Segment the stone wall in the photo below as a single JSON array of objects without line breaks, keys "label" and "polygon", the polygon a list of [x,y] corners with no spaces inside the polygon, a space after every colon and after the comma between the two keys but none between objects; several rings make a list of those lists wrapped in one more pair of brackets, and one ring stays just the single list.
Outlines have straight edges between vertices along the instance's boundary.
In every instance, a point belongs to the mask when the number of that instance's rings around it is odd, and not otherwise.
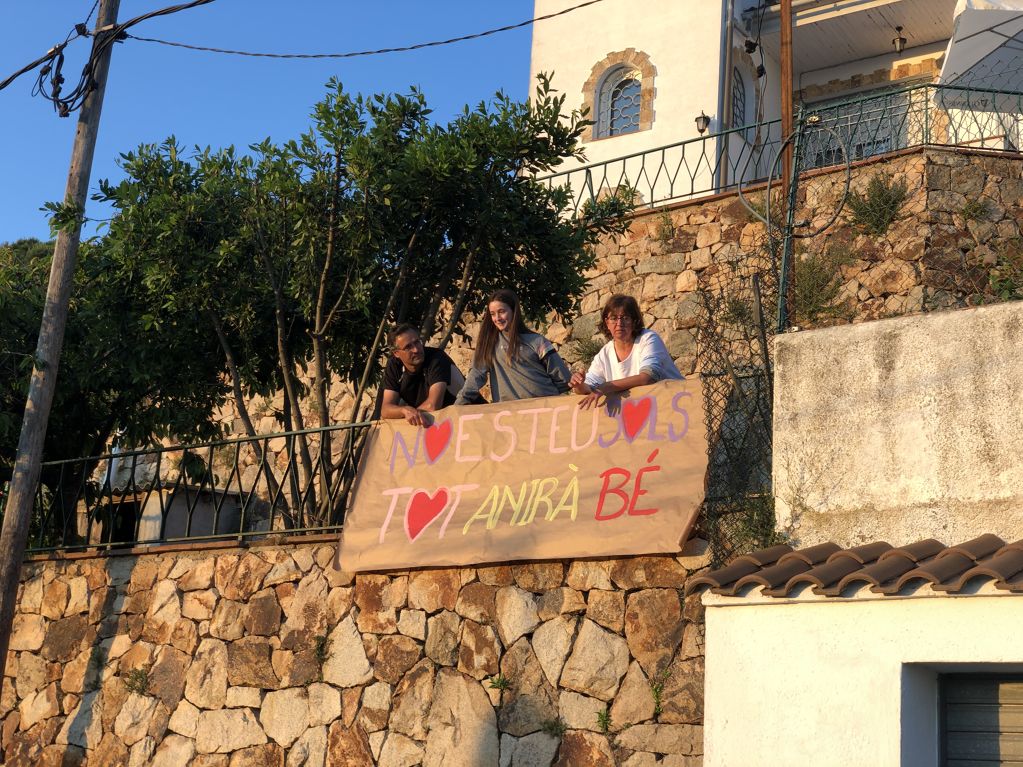
[{"label": "stone wall", "polygon": [[333,544],[287,544],[29,562],[25,567],[0,702],[0,732],[5,765],[179,765],[241,767],[245,765],[427,767],[662,765],[694,767],[702,762],[703,617],[700,599],[681,596],[685,578],[707,566],[706,544],[694,540],[683,555],[353,575],[333,569]]}]

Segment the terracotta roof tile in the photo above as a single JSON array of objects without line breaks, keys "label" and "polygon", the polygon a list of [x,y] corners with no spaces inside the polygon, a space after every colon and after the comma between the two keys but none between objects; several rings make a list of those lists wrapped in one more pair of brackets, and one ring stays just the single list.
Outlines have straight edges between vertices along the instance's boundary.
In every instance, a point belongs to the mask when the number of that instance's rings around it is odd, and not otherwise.
[{"label": "terracotta roof tile", "polygon": [[830,556],[836,552],[841,551],[841,547],[834,543],[829,542],[805,549],[792,551],[780,558],[780,561],[783,562],[788,559],[798,559],[810,565],[814,565],[824,561]]},{"label": "terracotta roof tile", "polygon": [[[774,563],[783,556],[793,551],[792,547],[786,544],[781,544],[740,557],[735,561],[748,561],[764,567]],[[1023,540],[1019,543],[1023,544]]]},{"label": "terracotta roof tile", "polygon": [[890,551],[880,557],[880,560],[890,556],[903,556],[915,563],[934,556],[945,548],[944,544],[932,538],[919,541]]},{"label": "terracotta roof tile", "polygon": [[947,549],[938,555],[901,576],[896,582],[873,589],[879,593],[894,594],[910,584],[919,585],[926,583],[936,586],[959,576],[975,565],[974,559],[956,551]]},{"label": "terracotta roof tile", "polygon": [[842,578],[859,569],[861,565],[851,558],[836,558],[792,578],[785,586],[785,592],[793,590],[801,584],[807,584],[813,587],[814,592],[819,594],[823,590],[838,583]]},{"label": "terracotta roof tile", "polygon": [[991,555],[1005,547],[1005,542],[1000,537],[990,534],[986,534],[961,544],[949,548],[937,555],[938,559],[950,555],[955,552],[968,557],[975,561]]},{"label": "terracotta roof tile", "polygon": [[831,596],[839,595],[851,587],[858,585],[867,585],[878,588],[881,584],[893,581],[903,574],[915,568],[916,564],[913,560],[901,555],[897,554],[893,556],[883,556],[876,562],[845,576],[835,587],[824,592]]},{"label": "terracotta roof tile", "polygon": [[811,565],[799,558],[787,558],[783,557],[777,564],[741,578],[734,585],[731,590],[733,594],[748,586],[755,585],[760,585],[769,590],[773,590],[783,586],[791,579],[810,569]]},{"label": "terracotta roof tile", "polygon": [[989,557],[982,560],[961,575],[957,580],[933,586],[935,589],[955,593],[961,592],[970,580],[977,578],[987,578],[997,583],[1009,581],[1018,575],[1023,575],[1023,550],[1005,547]]},{"label": "terracotta roof tile", "polygon": [[876,560],[892,550],[891,545],[883,541],[879,541],[847,549],[841,550],[831,557],[844,557],[851,558],[862,564],[867,564]]},{"label": "terracotta roof tile", "polygon": [[1023,540],[1007,543],[996,535],[986,534],[949,548],[932,538],[895,548],[882,541],[845,549],[831,542],[799,550],[782,545],[740,557],[725,567],[690,580],[686,587],[687,595],[708,587],[714,593],[732,596],[759,586],[763,595],[774,597],[793,597],[808,586],[819,596],[848,596],[866,585],[874,593],[892,595],[928,587],[937,592],[958,594],[966,592],[971,582],[991,582],[999,589],[1023,595]]},{"label": "terracotta roof tile", "polygon": [[698,586],[704,585],[716,590],[732,584],[747,575],[757,572],[761,569],[773,564],[782,556],[793,551],[789,545],[779,545],[736,558],[727,566],[719,570],[699,576],[688,581],[694,589]]}]

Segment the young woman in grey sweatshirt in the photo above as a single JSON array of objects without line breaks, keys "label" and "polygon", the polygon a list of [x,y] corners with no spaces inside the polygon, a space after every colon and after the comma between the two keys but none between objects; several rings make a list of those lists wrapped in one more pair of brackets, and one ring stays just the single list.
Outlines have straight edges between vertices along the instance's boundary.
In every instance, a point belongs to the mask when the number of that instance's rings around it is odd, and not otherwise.
[{"label": "young woman in grey sweatshirt", "polygon": [[570,370],[548,339],[527,329],[523,321],[517,296],[511,290],[498,290],[489,298],[487,315],[483,318],[472,367],[461,390],[457,396],[455,405],[471,403],[489,378],[492,400],[496,402],[564,394],[569,390]]}]

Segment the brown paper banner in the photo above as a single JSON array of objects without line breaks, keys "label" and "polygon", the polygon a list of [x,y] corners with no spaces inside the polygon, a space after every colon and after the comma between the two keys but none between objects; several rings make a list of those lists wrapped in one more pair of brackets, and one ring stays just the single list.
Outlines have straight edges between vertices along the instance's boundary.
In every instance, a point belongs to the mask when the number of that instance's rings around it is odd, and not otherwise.
[{"label": "brown paper banner", "polygon": [[395,420],[377,422],[371,429],[341,539],[341,565],[348,572],[428,566],[451,566],[510,561],[678,552],[688,535],[704,497],[707,451],[702,395],[699,380],[667,381],[633,390],[630,397],[593,410],[578,410],[579,397],[570,395],[477,406],[450,407],[436,412],[434,424],[424,430]]}]

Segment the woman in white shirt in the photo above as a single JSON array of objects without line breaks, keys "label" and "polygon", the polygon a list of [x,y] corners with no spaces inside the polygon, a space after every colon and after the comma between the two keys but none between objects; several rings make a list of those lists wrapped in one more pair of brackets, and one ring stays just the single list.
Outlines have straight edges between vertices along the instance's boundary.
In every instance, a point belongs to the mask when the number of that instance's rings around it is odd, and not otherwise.
[{"label": "woman in white shirt", "polygon": [[614,396],[638,386],[648,385],[660,380],[683,378],[658,334],[645,328],[638,304],[632,296],[617,293],[608,299],[601,313],[601,331],[609,340],[594,358],[587,373],[574,372],[570,380],[570,386],[575,393],[584,395],[579,406],[584,409],[594,406],[602,396]]}]

